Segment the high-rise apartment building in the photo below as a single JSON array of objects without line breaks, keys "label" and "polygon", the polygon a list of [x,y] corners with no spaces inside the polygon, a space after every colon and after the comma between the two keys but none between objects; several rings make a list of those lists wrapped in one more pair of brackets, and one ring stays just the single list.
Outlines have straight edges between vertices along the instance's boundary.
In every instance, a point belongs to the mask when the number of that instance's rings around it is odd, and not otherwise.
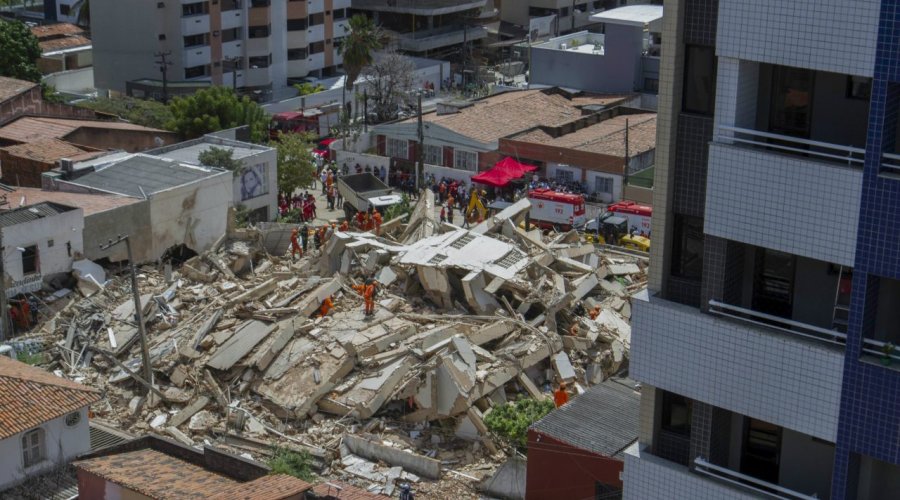
[{"label": "high-rise apartment building", "polygon": [[650,284],[646,300],[634,300],[630,375],[642,383],[641,441],[625,455],[625,499],[714,499],[771,497],[798,499],[900,499],[900,359],[891,346],[900,343],[900,132],[900,0],[666,0],[660,80]]},{"label": "high-rise apartment building", "polygon": [[290,81],[310,76],[320,77],[334,74],[342,62],[338,50],[341,40],[349,34],[349,16],[350,0],[213,0],[197,1],[93,0],[91,4],[95,78],[95,85],[101,91],[126,92],[128,82],[137,82],[131,87],[158,94],[161,75],[158,53],[168,53],[167,78],[171,82],[170,95],[180,90],[191,91],[197,86],[207,84],[233,86],[246,92],[261,95],[287,87]]}]

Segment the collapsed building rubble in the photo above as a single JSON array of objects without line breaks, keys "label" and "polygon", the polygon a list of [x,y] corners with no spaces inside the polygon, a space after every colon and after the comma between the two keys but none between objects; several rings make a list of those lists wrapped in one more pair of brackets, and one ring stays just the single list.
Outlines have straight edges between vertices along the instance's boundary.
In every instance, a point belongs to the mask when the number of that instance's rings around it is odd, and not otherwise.
[{"label": "collapsed building rubble", "polygon": [[[478,480],[491,469],[491,456],[504,451],[488,434],[483,417],[493,407],[519,395],[548,398],[550,386],[564,380],[577,391],[606,379],[626,365],[630,338],[630,296],[645,286],[646,259],[624,253],[600,252],[573,232],[547,235],[521,227],[529,204],[521,200],[469,230],[436,221],[433,195],[426,190],[405,224],[399,218],[382,224],[380,234],[328,231],[325,244],[295,262],[285,256],[281,237],[290,227],[230,230],[209,251],[188,260],[179,267],[139,268],[140,304],[146,319],[153,382],[141,377],[141,351],[128,279],[114,277],[103,285],[94,280],[42,325],[36,337],[55,345],[54,368],[62,374],[103,390],[107,401],[94,414],[134,433],[159,432],[191,446],[212,441],[261,458],[272,453],[273,444],[308,453],[316,469],[391,494],[395,482],[437,479],[450,468],[454,480]],[[370,278],[379,282],[374,315],[364,315],[361,297],[352,287]],[[334,307],[324,318],[318,315],[324,299],[333,298]]]}]

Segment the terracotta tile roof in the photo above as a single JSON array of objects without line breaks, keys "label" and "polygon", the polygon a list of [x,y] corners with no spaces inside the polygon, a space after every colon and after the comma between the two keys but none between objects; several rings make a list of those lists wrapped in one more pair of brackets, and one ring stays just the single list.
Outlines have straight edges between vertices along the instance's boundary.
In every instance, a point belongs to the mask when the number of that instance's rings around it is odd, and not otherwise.
[{"label": "terracotta tile roof", "polygon": [[633,156],[654,149],[656,144],[656,137],[657,117],[655,113],[640,113],[642,114],[621,115],[575,131],[561,136],[555,137],[540,129],[533,130],[510,137],[511,140],[542,144],[581,151],[620,157],[625,157],[625,123],[628,119],[629,155]]},{"label": "terracotta tile roof", "polygon": [[44,53],[65,49],[85,46],[89,46],[93,43],[90,39],[82,35],[72,35],[59,38],[39,41],[39,46]]},{"label": "terracotta tile roof", "polygon": [[[539,126],[556,126],[583,116],[581,106],[598,105],[610,106],[624,101],[628,96],[618,95],[602,95],[582,94],[569,98],[556,92],[545,90],[527,90],[502,93],[476,101],[470,106],[461,109],[458,113],[439,115],[435,112],[423,114],[423,121],[437,124],[449,130],[483,143],[490,143],[513,134]],[[412,118],[400,123],[415,123],[416,119]]]},{"label": "terracotta tile roof", "polygon": [[53,163],[62,158],[69,158],[75,160],[89,159],[107,153],[102,151],[89,151],[70,143],[53,138],[45,138],[32,142],[10,146],[1,149],[12,156],[29,159],[45,163]]},{"label": "terracotta tile roof", "polygon": [[80,409],[100,399],[100,394],[95,389],[58,377],[47,371],[0,355],[0,439],[4,439],[37,426],[43,423]]},{"label": "terracotta tile roof", "polygon": [[38,38],[42,52],[49,52],[66,48],[90,45],[91,41],[86,35],[85,31],[81,28],[71,23],[59,23],[50,25],[36,26],[31,28],[31,32]]},{"label": "terracotta tile roof", "polygon": [[84,34],[85,30],[77,25],[70,23],[57,23],[51,24],[31,27],[31,31],[39,40],[42,39],[57,36],[62,36]]},{"label": "terracotta tile roof", "polygon": [[316,484],[311,488],[315,499],[364,500],[382,500],[389,497],[379,494],[375,494],[340,481],[329,481]]},{"label": "terracotta tile roof", "polygon": [[89,194],[58,191],[47,191],[37,188],[21,187],[7,193],[0,192],[0,194],[5,194],[12,207],[18,207],[21,199],[25,198],[25,204],[35,204],[43,202],[49,202],[82,208],[85,217],[119,207],[128,205],[142,201],[135,198],[116,195]]},{"label": "terracotta tile roof", "polygon": [[75,467],[103,478],[111,482],[155,499],[207,499],[213,491],[218,493],[241,483],[162,452],[150,448],[104,456],[73,462]]},{"label": "terracotta tile roof", "polygon": [[246,483],[240,483],[211,495],[208,500],[281,500],[304,492],[312,488],[311,484],[297,478],[284,474],[277,474],[262,477]]},{"label": "terracotta tile roof", "polygon": [[38,85],[37,83],[11,78],[0,76],[0,103],[25,92],[33,88]]},{"label": "terracotta tile roof", "polygon": [[165,131],[128,123],[96,120],[80,120],[26,116],[18,119],[0,128],[0,138],[22,143],[35,141],[46,138],[62,138],[80,128],[87,128],[123,130],[131,130],[166,133]]}]

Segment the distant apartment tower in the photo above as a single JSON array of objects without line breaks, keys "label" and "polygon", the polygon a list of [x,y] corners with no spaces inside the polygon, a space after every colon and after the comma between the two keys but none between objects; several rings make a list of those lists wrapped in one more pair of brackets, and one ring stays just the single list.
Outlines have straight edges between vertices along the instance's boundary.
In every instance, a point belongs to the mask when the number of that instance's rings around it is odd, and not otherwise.
[{"label": "distant apartment tower", "polygon": [[511,0],[503,0],[500,4],[500,15],[501,21],[528,28],[530,19],[554,15],[556,19],[551,27],[551,34],[555,36],[585,29],[590,26],[595,26],[598,22],[590,19],[592,15],[608,10],[629,5],[648,4],[663,5],[663,0],[574,0]]},{"label": "distant apartment tower", "polygon": [[167,78],[171,82],[170,95],[194,90],[205,85],[233,86],[252,95],[264,96],[288,86],[291,81],[310,76],[320,77],[334,74],[343,62],[337,51],[341,40],[349,34],[348,15],[351,0],[276,0],[148,1],[92,0],[91,5],[96,87],[102,92],[125,93],[132,81],[132,92],[159,94],[161,74],[155,53],[168,52]]},{"label": "distant apartment tower", "polygon": [[449,48],[483,39],[488,35],[487,29],[482,25],[485,17],[493,15],[492,3],[482,0],[352,0],[353,10],[365,13],[392,35],[394,48],[406,53],[430,57],[438,57],[444,54],[450,54]]},{"label": "distant apartment tower", "polygon": [[900,111],[900,3],[896,0],[666,0],[662,48],[649,294],[633,304],[630,376],[642,383],[641,440],[625,454],[624,499],[693,499],[768,498],[858,500],[900,498],[900,360],[890,346],[900,342],[900,160],[898,139]]}]

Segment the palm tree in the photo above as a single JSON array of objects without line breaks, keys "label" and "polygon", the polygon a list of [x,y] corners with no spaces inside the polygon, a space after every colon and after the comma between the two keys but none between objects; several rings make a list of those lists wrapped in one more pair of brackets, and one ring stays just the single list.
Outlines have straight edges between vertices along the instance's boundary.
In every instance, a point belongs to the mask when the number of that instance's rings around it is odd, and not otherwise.
[{"label": "palm tree", "polygon": [[345,90],[352,90],[354,82],[359,76],[363,68],[372,63],[373,58],[372,52],[380,48],[383,35],[381,28],[375,24],[373,20],[361,14],[355,14],[349,21],[350,33],[338,48],[338,54],[343,57],[343,64],[346,75]]},{"label": "palm tree", "polygon": [[71,5],[71,11],[77,12],[77,24],[84,27],[90,27],[90,0],[78,0]]}]

